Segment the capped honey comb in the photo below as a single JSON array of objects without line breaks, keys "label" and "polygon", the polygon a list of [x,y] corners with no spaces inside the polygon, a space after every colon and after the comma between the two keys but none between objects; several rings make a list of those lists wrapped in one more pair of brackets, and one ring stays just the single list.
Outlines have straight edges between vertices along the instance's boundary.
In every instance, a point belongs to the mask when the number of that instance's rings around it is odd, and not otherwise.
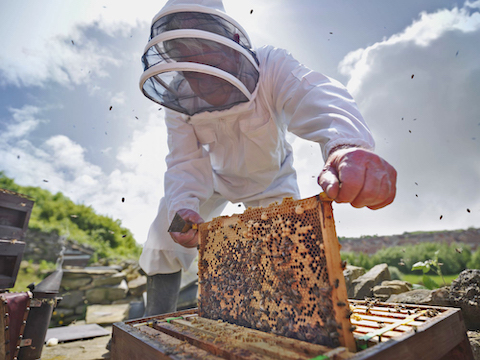
[{"label": "capped honey comb", "polygon": [[336,347],[342,345],[355,352],[355,342],[351,332],[350,315],[338,240],[336,235],[330,199],[323,194],[302,200],[284,199],[281,204],[276,203],[266,207],[249,208],[242,214],[219,217],[199,226],[199,315],[206,318],[219,319],[239,325],[313,343]]}]

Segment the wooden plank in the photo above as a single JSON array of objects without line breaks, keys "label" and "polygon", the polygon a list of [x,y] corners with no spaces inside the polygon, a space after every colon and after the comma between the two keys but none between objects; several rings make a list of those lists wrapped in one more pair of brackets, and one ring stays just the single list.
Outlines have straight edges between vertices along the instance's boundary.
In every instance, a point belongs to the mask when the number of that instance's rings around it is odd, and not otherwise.
[{"label": "wooden plank", "polygon": [[454,348],[447,354],[440,359],[441,360],[474,360],[474,357],[472,349],[467,334],[465,334],[463,341]]},{"label": "wooden plank", "polygon": [[148,359],[171,360],[169,359],[177,360],[196,359],[200,360],[207,359],[213,359],[217,360],[221,358],[166,334],[143,325],[135,328],[129,325],[122,323],[115,323],[113,326],[113,331],[111,353],[111,358],[117,360],[143,360]]},{"label": "wooden plank", "polygon": [[220,341],[214,336],[194,328],[185,328],[178,332],[178,327],[174,324],[163,322],[161,323],[157,323],[153,325],[154,328],[180,340],[186,341],[195,346],[217,356],[233,360],[267,360],[267,357],[257,354],[251,351],[236,347],[232,347]]},{"label": "wooden plank", "polygon": [[[242,336],[242,334],[246,337],[255,338],[280,348],[292,349],[298,353],[312,357],[329,352],[331,348],[322,345],[314,344],[285,337],[252,329],[245,328],[223,322],[225,329],[234,329],[231,334],[230,338],[233,339],[236,337]],[[212,320],[199,317],[196,322],[210,325],[214,325],[216,322]]]},{"label": "wooden plank", "polygon": [[216,360],[223,359],[212,354],[202,349],[200,349],[192,345],[187,342],[183,341],[152,328],[148,326],[143,326],[138,329],[153,338],[154,338],[165,346],[171,349],[172,353],[169,354],[170,356],[175,355],[178,357],[181,354],[186,357],[193,359],[209,359]]},{"label": "wooden plank", "polygon": [[[360,321],[355,318],[351,319],[352,324],[356,325],[356,324],[373,327],[383,327],[379,324],[383,323],[386,326],[393,324],[398,324],[403,320],[405,320],[405,318],[390,320],[386,318],[380,318],[374,317],[362,316]],[[416,320],[408,322],[410,326],[420,326],[424,324],[426,322],[414,321]],[[404,326],[402,325],[398,325],[398,327]]]},{"label": "wooden plank", "polygon": [[149,337],[139,330],[123,323],[114,323],[112,329],[111,358],[117,360],[136,360],[153,359],[166,360],[171,359],[169,352],[164,349],[159,342],[154,339]]},{"label": "wooden plank", "polygon": [[322,233],[323,239],[329,239],[329,241],[324,241],[324,249],[326,257],[328,260],[326,265],[332,291],[331,295],[332,301],[335,305],[335,318],[337,325],[337,331],[339,334],[339,343],[348,348],[351,352],[356,352],[356,344],[353,336],[350,330],[351,326],[349,312],[350,314],[349,304],[341,257],[340,252],[341,247],[336,233],[332,207],[332,200],[327,197],[323,192],[319,196],[320,201],[319,216],[321,221]]},{"label": "wooden plank", "polygon": [[67,326],[48,329],[45,338],[45,343],[52,338],[58,339],[58,342],[64,342],[83,339],[88,339],[103,336],[110,335],[110,332],[106,330],[101,326],[97,324],[88,324],[84,325]]},{"label": "wooden plank", "polygon": [[[190,321],[184,320],[173,320],[168,323],[163,322],[152,325],[155,329],[165,332],[171,336],[188,342],[216,355],[237,359],[264,359],[307,360],[328,353],[333,350],[325,346],[313,344],[241,327],[235,325],[202,318],[196,318]],[[348,352],[346,348],[338,348],[331,355],[331,359],[345,359]]]},{"label": "wooden plank", "polygon": [[197,316],[198,308],[191,308],[193,309],[189,309],[160,315],[156,315],[138,319],[130,320],[125,322],[126,325],[135,326],[133,327],[138,326],[143,323],[146,323],[154,321],[162,321],[162,320],[174,317],[180,317],[180,316],[184,317],[192,315]]}]

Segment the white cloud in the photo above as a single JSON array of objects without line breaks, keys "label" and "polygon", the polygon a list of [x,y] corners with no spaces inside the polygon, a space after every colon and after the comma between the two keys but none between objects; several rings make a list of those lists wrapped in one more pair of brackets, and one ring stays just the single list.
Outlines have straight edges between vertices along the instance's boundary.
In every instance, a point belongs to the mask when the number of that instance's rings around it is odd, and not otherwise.
[{"label": "white cloud", "polygon": [[[348,54],[338,67],[350,79],[347,86],[353,94],[377,141],[377,152],[394,165],[398,172],[398,190],[395,202],[385,209],[373,212],[367,210],[359,212],[340,206],[336,216],[348,219],[348,227],[344,228],[345,232],[362,229],[363,233],[387,233],[408,231],[454,229],[478,226],[475,216],[480,212],[480,194],[476,190],[480,181],[480,124],[478,117],[480,110],[480,48],[474,45],[480,37],[480,1],[449,10],[442,10],[432,13],[421,13],[419,19],[400,33],[364,49],[359,49]],[[381,215],[382,223],[374,223]],[[466,208],[475,210],[468,213]]]},{"label": "white cloud", "polygon": [[[2,11],[0,15],[0,33],[12,35],[0,37],[0,47],[2,51],[0,58],[0,85],[13,84],[17,86],[44,86],[47,81],[54,81],[64,86],[88,83],[96,76],[103,77],[107,75],[109,66],[118,66],[120,60],[117,56],[122,53],[120,48],[115,56],[107,44],[100,44],[86,34],[86,30],[93,28],[99,29],[113,39],[117,36],[125,36],[141,23],[147,23],[165,2],[147,1],[126,2],[104,1],[58,2],[50,1],[39,3],[33,0],[23,2],[2,4]],[[19,24],[18,19],[23,19]]]},{"label": "white cloud", "polygon": [[13,115],[13,121],[7,124],[5,130],[0,133],[0,137],[5,141],[10,138],[20,138],[30,133],[37,128],[40,123],[45,123],[45,120],[36,119],[35,116],[40,110],[38,107],[31,106],[27,106],[21,109],[10,109],[10,111]]},{"label": "white cloud", "polygon": [[143,243],[146,239],[148,228],[155,215],[160,198],[163,194],[163,174],[166,168],[164,160],[167,151],[165,125],[163,119],[163,112],[158,112],[158,106],[152,106],[151,115],[145,122],[137,125],[138,129],[133,132],[131,143],[125,144],[117,154],[118,168],[107,175],[100,167],[87,161],[85,148],[64,135],[56,135],[50,137],[36,146],[30,141],[30,134],[41,121],[36,118],[43,112],[41,108],[26,106],[23,109],[11,109],[15,123],[11,125],[0,143],[0,157],[7,176],[14,178],[17,183],[24,185],[40,186],[54,193],[60,191],[75,202],[92,206],[97,213],[121,220],[124,226],[130,229],[139,243]]},{"label": "white cloud", "polygon": [[119,66],[119,60],[114,57],[108,49],[89,39],[83,39],[72,44],[70,40],[64,36],[57,36],[42,41],[38,43],[32,42],[17,44],[7,58],[2,59],[0,70],[2,74],[2,85],[11,84],[18,86],[44,86],[46,82],[53,81],[65,86],[89,83],[93,77],[105,77],[109,73],[104,69],[110,66]]},{"label": "white cloud", "polygon": [[365,49],[358,49],[346,55],[346,56],[339,65],[339,71],[350,78],[347,86],[351,92],[356,96],[359,92],[359,88],[367,75],[371,72],[376,60],[378,56],[388,48],[394,48],[401,49],[405,46],[410,46],[415,45],[419,47],[426,47],[439,38],[450,32],[458,31],[462,33],[468,33],[477,32],[480,28],[480,13],[477,11],[472,13],[470,9],[476,9],[480,8],[480,1],[472,3],[466,2],[464,7],[460,9],[456,7],[451,10],[443,9],[433,13],[422,12],[419,19],[415,21],[401,33],[393,35],[388,39],[377,43]]}]

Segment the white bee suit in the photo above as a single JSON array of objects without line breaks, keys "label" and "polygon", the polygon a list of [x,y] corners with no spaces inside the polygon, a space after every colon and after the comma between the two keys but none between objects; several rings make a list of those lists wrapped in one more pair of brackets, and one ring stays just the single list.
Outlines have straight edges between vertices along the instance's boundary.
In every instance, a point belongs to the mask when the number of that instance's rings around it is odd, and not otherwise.
[{"label": "white bee suit", "polygon": [[[333,148],[340,145],[352,145],[373,150],[374,144],[372,136],[352,97],[340,83],[305,67],[284,50],[268,46],[255,50],[259,73],[258,81],[250,99],[223,110],[198,112],[191,116],[167,109],[166,118],[169,151],[165,176],[165,195],[160,204],[158,214],[151,227],[140,260],[140,265],[147,274],[170,273],[188,269],[196,256],[198,250],[185,248],[175,243],[167,232],[168,227],[176,212],[184,208],[195,210],[207,221],[220,214],[228,201],[235,203],[242,202],[247,206],[267,206],[274,201],[280,201],[285,197],[300,198],[293,162],[292,146],[286,140],[287,132],[320,144],[324,160]],[[315,165],[321,173],[322,160],[318,159]],[[209,1],[202,1],[203,6]]]}]

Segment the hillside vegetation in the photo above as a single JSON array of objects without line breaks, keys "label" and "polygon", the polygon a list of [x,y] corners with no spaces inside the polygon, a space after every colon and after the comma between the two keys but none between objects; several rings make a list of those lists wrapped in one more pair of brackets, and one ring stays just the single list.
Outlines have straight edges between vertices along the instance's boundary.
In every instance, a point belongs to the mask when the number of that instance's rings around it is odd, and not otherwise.
[{"label": "hillside vegetation", "polygon": [[[433,258],[438,250],[438,258],[441,265],[441,270],[443,274],[457,274],[467,268],[476,269],[480,269],[480,247],[474,253],[470,249],[468,245],[457,243],[448,244],[444,242],[431,243],[425,243],[411,244],[403,246],[397,246],[380,249],[373,254],[368,254],[361,252],[341,252],[342,259],[347,260],[348,264],[359,266],[369,269],[380,263],[386,263],[390,266],[398,268],[403,274],[416,273],[421,274],[421,271],[412,271],[412,267],[415,263],[425,261]],[[437,269],[432,269],[433,272]]]},{"label": "hillside vegetation", "polygon": [[12,191],[29,196],[35,201],[29,224],[29,230],[37,231],[45,233],[55,233],[79,244],[86,245],[94,250],[93,261],[103,258],[120,259],[138,259],[142,249],[136,242],[131,232],[127,229],[121,226],[121,221],[105,216],[96,214],[91,206],[76,204],[59,192],[54,194],[39,187],[26,187],[16,184],[14,180],[7,177],[0,170],[0,188]]}]

